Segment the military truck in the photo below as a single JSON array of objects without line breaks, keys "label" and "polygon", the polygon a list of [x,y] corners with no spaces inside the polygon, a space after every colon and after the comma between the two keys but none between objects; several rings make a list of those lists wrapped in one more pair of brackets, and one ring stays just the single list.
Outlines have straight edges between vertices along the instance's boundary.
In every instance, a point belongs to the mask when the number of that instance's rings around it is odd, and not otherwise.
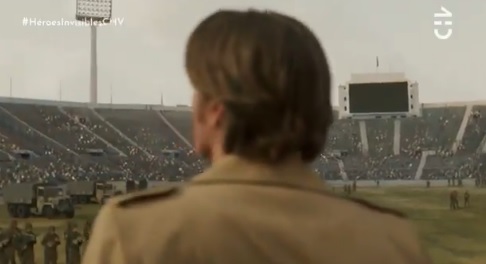
[{"label": "military truck", "polygon": [[3,188],[3,194],[5,203],[10,216],[16,218],[27,218],[33,216],[39,216],[49,218],[60,216],[70,218],[74,217],[75,209],[69,196],[66,195],[62,187],[56,184],[42,183],[18,183],[8,185]]},{"label": "military truck", "polygon": [[113,184],[103,181],[74,181],[72,182],[68,182],[66,187],[68,195],[70,196],[75,204],[86,204],[94,202],[99,204],[103,204],[106,200],[115,195],[115,188]]},{"label": "military truck", "polygon": [[146,190],[147,189],[149,184],[147,179],[142,179],[138,181],[132,180],[127,180],[125,183],[125,187],[126,193],[130,193],[138,191]]}]

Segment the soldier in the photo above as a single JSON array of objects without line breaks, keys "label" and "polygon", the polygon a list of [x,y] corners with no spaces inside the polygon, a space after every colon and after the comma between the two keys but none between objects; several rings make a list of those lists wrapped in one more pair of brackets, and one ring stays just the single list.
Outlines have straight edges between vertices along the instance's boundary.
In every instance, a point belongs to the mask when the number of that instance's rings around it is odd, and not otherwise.
[{"label": "soldier", "polygon": [[455,190],[454,190],[450,192],[450,208],[451,210],[455,210],[459,208],[458,196],[458,192]]},{"label": "soldier", "polygon": [[88,241],[89,239],[92,226],[92,222],[91,220],[87,220],[85,223],[83,230],[83,234],[85,241]]},{"label": "soldier", "polygon": [[1,227],[0,229],[0,262],[1,264],[6,263],[8,263],[8,259],[6,250],[8,242],[6,232]]},{"label": "soldier", "polygon": [[357,181],[355,180],[353,181],[352,190],[354,192],[356,192],[357,186]]},{"label": "soldier", "polygon": [[426,183],[426,188],[430,188],[430,180],[427,180]]},{"label": "soldier", "polygon": [[79,231],[76,223],[73,223],[70,238],[69,245],[69,264],[80,264],[81,262],[81,254],[80,249],[84,241],[82,233],[80,232]]},{"label": "soldier", "polygon": [[55,230],[55,226],[49,226],[48,231],[44,236],[42,240],[42,244],[44,248],[44,264],[57,264],[58,255],[57,248],[58,247],[60,243],[60,239],[58,235]]},{"label": "soldier", "polygon": [[468,191],[466,190],[464,194],[464,207],[469,207],[469,203],[470,195]]},{"label": "soldier", "polygon": [[[309,164],[319,156],[324,146],[333,116],[331,101],[331,76],[325,55],[316,36],[303,24],[292,17],[269,11],[232,11],[220,10],[201,22],[190,36],[187,46],[185,66],[194,88],[193,111],[194,148],[199,154],[211,161],[211,167],[181,187],[159,187],[115,198],[104,205],[98,214],[83,261],[87,264],[137,263],[143,260],[144,264],[167,263],[257,264],[270,263],[342,264],[347,263],[402,263],[425,264],[430,262],[422,253],[417,235],[403,214],[356,199],[346,199],[332,194]],[[307,228],[294,228],[307,226],[309,219],[320,224]],[[341,242],[331,241],[329,237],[337,237]],[[256,236],[259,232],[267,235]]]},{"label": "soldier", "polygon": [[19,240],[18,244],[19,244],[18,250],[20,262],[22,264],[34,264],[34,245],[35,245],[37,241],[35,233],[33,232],[33,228],[31,223],[26,223],[24,229],[19,236]]},{"label": "soldier", "polygon": [[[89,241],[90,234],[91,232],[92,224],[92,220],[87,220],[83,228],[83,233],[84,241]],[[83,243],[83,245],[87,245],[87,243]],[[85,249],[84,247],[83,252]]]},{"label": "soldier", "polygon": [[18,241],[20,233],[20,229],[18,228],[18,224],[16,220],[11,220],[10,226],[9,227],[7,231],[6,229],[5,236],[5,250],[7,257],[7,263],[11,264],[15,264],[16,262],[15,252],[17,251],[18,247]]},{"label": "soldier", "polygon": [[70,256],[69,250],[70,250],[71,237],[72,229],[73,222],[69,221],[68,221],[64,232],[65,248],[65,254],[66,264],[70,264],[71,263],[69,258]]}]

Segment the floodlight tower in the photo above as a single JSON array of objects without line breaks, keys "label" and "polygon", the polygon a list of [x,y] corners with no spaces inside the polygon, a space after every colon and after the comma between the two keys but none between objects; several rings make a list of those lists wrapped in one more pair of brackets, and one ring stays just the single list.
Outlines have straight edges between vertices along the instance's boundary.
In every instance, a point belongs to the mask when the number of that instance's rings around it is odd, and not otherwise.
[{"label": "floodlight tower", "polygon": [[90,103],[97,104],[97,97],[98,91],[97,87],[98,83],[97,72],[97,25],[102,24],[106,24],[110,22],[112,14],[112,0],[76,0],[76,20],[77,20],[89,23],[91,32],[90,47],[91,51],[90,58]]}]

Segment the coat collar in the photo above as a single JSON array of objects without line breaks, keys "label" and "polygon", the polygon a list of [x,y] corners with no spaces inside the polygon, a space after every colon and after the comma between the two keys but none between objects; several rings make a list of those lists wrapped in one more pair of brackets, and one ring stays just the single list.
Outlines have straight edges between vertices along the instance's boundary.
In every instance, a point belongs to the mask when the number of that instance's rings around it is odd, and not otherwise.
[{"label": "coat collar", "polygon": [[309,165],[304,163],[298,158],[290,158],[286,161],[278,164],[272,165],[254,162],[234,155],[228,155],[211,166],[208,170],[192,179],[189,184],[236,184],[275,185],[282,185],[302,189],[310,189],[316,191],[325,191],[325,186],[323,182],[312,170]]}]

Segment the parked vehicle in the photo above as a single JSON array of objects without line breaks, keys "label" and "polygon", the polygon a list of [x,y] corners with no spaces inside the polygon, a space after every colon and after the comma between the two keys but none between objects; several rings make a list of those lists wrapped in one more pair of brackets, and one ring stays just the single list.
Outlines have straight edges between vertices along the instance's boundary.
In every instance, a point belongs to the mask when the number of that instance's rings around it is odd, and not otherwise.
[{"label": "parked vehicle", "polygon": [[71,182],[68,182],[66,188],[68,193],[72,199],[75,204],[84,204],[93,203],[103,204],[106,200],[115,195],[116,190],[113,184],[103,181],[75,181]]},{"label": "parked vehicle", "polygon": [[75,216],[75,209],[70,197],[65,193],[62,187],[54,184],[40,183],[17,183],[15,184],[9,184],[3,188],[3,194],[9,215],[16,218],[27,218],[33,216],[37,216],[49,218],[60,216],[71,218]]}]

